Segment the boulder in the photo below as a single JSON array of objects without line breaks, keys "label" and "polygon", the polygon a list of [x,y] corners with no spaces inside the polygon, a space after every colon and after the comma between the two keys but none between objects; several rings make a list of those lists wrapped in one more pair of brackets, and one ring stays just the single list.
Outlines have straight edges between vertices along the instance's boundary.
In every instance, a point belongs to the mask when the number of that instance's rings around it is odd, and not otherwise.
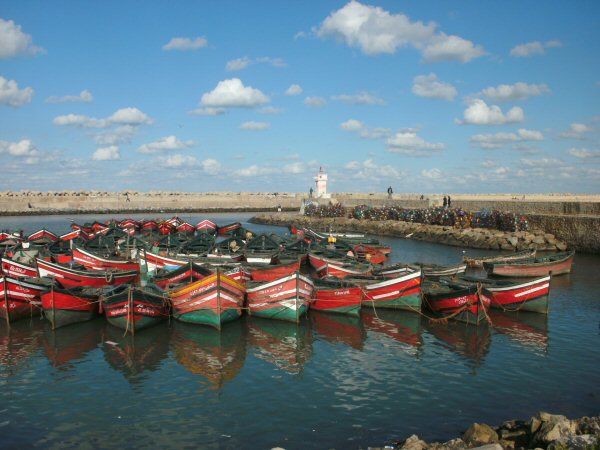
[{"label": "boulder", "polygon": [[567,436],[575,434],[577,430],[577,424],[562,415],[555,415],[544,412],[539,412],[536,417],[541,421],[541,425],[535,433],[533,437],[532,442],[539,445],[546,446],[552,442]]},{"label": "boulder", "polygon": [[562,450],[566,449],[573,450],[585,450],[598,448],[600,444],[600,435],[586,434],[584,435],[574,435],[564,436],[550,443],[547,448],[549,450]]},{"label": "boulder", "polygon": [[467,443],[473,445],[479,445],[493,443],[498,443],[498,435],[494,429],[490,426],[486,424],[473,423],[466,431],[463,436],[463,440]]},{"label": "boulder", "polygon": [[507,238],[507,240],[510,244],[511,246],[516,248],[518,245],[519,241],[518,237],[514,236],[511,236]]},{"label": "boulder", "polygon": [[420,439],[417,435],[412,435],[404,442],[400,448],[400,449],[405,450],[422,450],[427,448],[428,444],[424,441]]}]

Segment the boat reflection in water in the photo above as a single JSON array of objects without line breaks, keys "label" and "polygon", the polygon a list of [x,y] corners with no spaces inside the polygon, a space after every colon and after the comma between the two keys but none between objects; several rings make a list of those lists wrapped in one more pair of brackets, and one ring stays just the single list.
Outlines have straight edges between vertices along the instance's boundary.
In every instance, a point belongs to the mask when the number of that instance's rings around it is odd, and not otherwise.
[{"label": "boat reflection in water", "polygon": [[225,324],[220,331],[211,327],[179,322],[172,323],[173,329],[171,340],[171,347],[175,360],[193,374],[204,377],[208,383],[210,387],[220,389],[229,381],[233,380],[244,366],[246,355],[246,339],[247,329],[245,320],[236,320]]},{"label": "boat reflection in water", "polygon": [[315,333],[317,333],[317,337],[334,344],[339,343],[346,345],[358,350],[363,350],[366,335],[366,331],[363,323],[360,317],[343,314],[328,313],[316,311],[311,311],[309,317]]},{"label": "boat reflection in water", "polygon": [[498,332],[507,336],[521,345],[525,348],[543,353],[547,352],[549,343],[548,334],[548,315],[523,311],[517,312],[508,312],[492,310],[489,314],[493,324],[493,328]]},{"label": "boat reflection in water", "polygon": [[411,353],[417,354],[423,344],[421,333],[421,316],[412,312],[399,310],[384,309],[362,308],[361,313],[361,319],[364,323],[367,330],[390,338],[405,345],[406,350],[411,350]]},{"label": "boat reflection in water", "polygon": [[291,374],[299,374],[307,360],[312,356],[313,348],[313,338],[309,319],[303,319],[298,323],[253,317],[248,317],[247,321],[249,328],[248,340],[253,356],[273,364],[278,368]]},{"label": "boat reflection in water", "polygon": [[48,330],[46,321],[38,317],[28,320],[22,320],[14,322],[10,324],[0,323],[0,378],[9,377],[17,373],[27,360],[39,349],[40,341],[44,333]]},{"label": "boat reflection in water", "polygon": [[162,323],[135,335],[128,334],[124,336],[123,330],[106,323],[103,330],[102,343],[105,359],[112,368],[122,373],[131,384],[144,382],[143,372],[157,370],[162,362],[168,355],[171,330],[166,323]]},{"label": "boat reflection in water", "polygon": [[469,366],[476,368],[480,366],[488,353],[491,345],[491,328],[487,322],[482,322],[477,327],[462,322],[450,321],[446,322],[424,319],[423,324],[428,333],[432,335],[437,339],[437,343],[443,347],[450,350],[466,360]]},{"label": "boat reflection in water", "polygon": [[84,359],[87,354],[97,348],[101,344],[105,322],[103,318],[99,319],[70,325],[64,328],[59,328],[55,330],[46,330],[42,341],[45,353],[51,365],[60,370],[67,370],[73,367],[73,363]]}]

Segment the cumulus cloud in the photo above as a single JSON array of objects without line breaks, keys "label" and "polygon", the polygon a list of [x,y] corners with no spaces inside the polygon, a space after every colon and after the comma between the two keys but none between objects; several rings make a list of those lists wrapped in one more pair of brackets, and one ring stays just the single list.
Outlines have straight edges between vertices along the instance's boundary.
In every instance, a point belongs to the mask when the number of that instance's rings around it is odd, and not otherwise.
[{"label": "cumulus cloud", "polygon": [[271,106],[267,106],[259,109],[258,112],[262,114],[279,114],[283,112],[283,110],[284,109]]},{"label": "cumulus cloud", "polygon": [[435,180],[443,178],[443,174],[441,170],[437,168],[434,168],[430,169],[424,169],[420,172],[422,177]]},{"label": "cumulus cloud", "polygon": [[120,151],[118,146],[113,145],[111,146],[98,148],[92,155],[92,159],[97,161],[114,160],[120,160]]},{"label": "cumulus cloud", "polygon": [[270,128],[270,124],[266,122],[247,121],[249,122],[245,122],[240,125],[240,129],[245,130],[259,131],[266,130]]},{"label": "cumulus cloud", "polygon": [[159,153],[164,151],[177,150],[188,148],[194,145],[194,141],[189,140],[187,141],[182,141],[178,139],[173,135],[169,135],[171,136],[164,137],[150,143],[141,145],[137,150],[139,153],[148,154]]},{"label": "cumulus cloud", "polygon": [[544,139],[543,135],[541,132],[534,130],[520,129],[515,133],[501,132],[493,134],[478,134],[471,137],[470,142],[474,145],[484,149],[490,149],[501,148],[508,144],[529,141],[540,141]]},{"label": "cumulus cloud", "polygon": [[527,159],[520,159],[519,162],[520,165],[532,168],[558,167],[563,165],[563,162],[561,160],[554,158],[542,158],[537,160]]},{"label": "cumulus cloud", "polygon": [[415,131],[403,131],[397,133],[386,140],[388,152],[405,154],[409,156],[429,156],[435,153],[441,152],[445,147],[445,145],[441,143],[431,143],[418,136]]},{"label": "cumulus cloud", "polygon": [[306,169],[305,168],[304,164],[300,162],[295,162],[285,165],[284,165],[282,169],[284,173],[291,174],[299,174],[304,173]]},{"label": "cumulus cloud", "polygon": [[304,104],[310,107],[321,107],[325,105],[327,103],[325,99],[321,97],[315,96],[309,96],[311,97],[306,97],[304,100]]},{"label": "cumulus cloud", "polygon": [[33,55],[46,52],[43,48],[32,45],[32,37],[21,30],[21,26],[16,24],[11,20],[5,20],[0,17],[0,59],[4,59],[14,57],[18,55]]},{"label": "cumulus cloud", "polygon": [[246,56],[241,58],[240,58],[227,62],[226,67],[226,71],[237,71],[242,70],[253,64],[266,64],[270,65],[274,67],[287,67],[286,63],[280,58],[262,57],[252,59]]},{"label": "cumulus cloud", "polygon": [[524,121],[524,113],[521,107],[514,107],[512,108],[504,114],[498,106],[494,105],[488,106],[482,99],[472,99],[469,104],[463,115],[464,120],[458,120],[458,123],[464,124],[483,125],[499,125],[517,123]]},{"label": "cumulus cloud", "polygon": [[491,100],[500,101],[507,101],[524,100],[531,96],[538,96],[550,92],[549,87],[545,84],[529,84],[522,82],[517,82],[516,84],[510,85],[503,84],[496,87],[489,87],[483,90],[478,94],[485,96]]},{"label": "cumulus cloud", "polygon": [[18,107],[30,102],[33,96],[34,91],[30,86],[23,89],[19,89],[17,82],[13,80],[9,80],[1,76],[0,77],[0,104],[5,104],[14,107]]},{"label": "cumulus cloud", "polygon": [[57,125],[70,125],[85,128],[106,128],[115,125],[126,125],[137,126],[145,124],[152,124],[154,120],[137,108],[129,107],[120,109],[115,112],[109,117],[102,119],[93,118],[83,115],[70,114],[56,117],[52,122]]},{"label": "cumulus cloud", "polygon": [[370,180],[378,178],[393,179],[401,179],[407,174],[390,165],[379,165],[372,159],[368,159],[362,162],[353,160],[345,164],[344,168],[350,178],[356,180]]},{"label": "cumulus cloud", "polygon": [[391,134],[391,130],[387,128],[377,127],[379,128],[372,128],[367,127],[364,123],[355,119],[349,119],[349,120],[340,124],[340,128],[345,131],[358,133],[361,138],[370,139],[379,139],[387,137]]},{"label": "cumulus cloud", "polygon": [[296,84],[293,84],[289,86],[285,93],[285,95],[290,96],[295,96],[300,95],[303,91],[302,87],[300,85]]},{"label": "cumulus cloud", "polygon": [[512,48],[509,55],[516,57],[528,57],[534,55],[541,55],[545,54],[545,50],[550,48],[554,48],[561,47],[562,43],[557,40],[552,40],[541,43],[543,42],[535,41],[518,45]]},{"label": "cumulus cloud", "polygon": [[226,109],[221,107],[216,108],[214,107],[200,107],[190,111],[190,114],[194,115],[205,116],[215,116],[222,115],[226,113]]},{"label": "cumulus cloud", "polygon": [[176,168],[185,167],[187,168],[192,167],[198,164],[198,160],[194,156],[188,155],[175,154],[164,157],[161,157],[159,160],[162,166],[169,168]]},{"label": "cumulus cloud", "polygon": [[29,139],[23,139],[17,142],[0,141],[0,154],[6,154],[17,157],[35,157],[40,155],[41,153]]},{"label": "cumulus cloud", "polygon": [[585,134],[593,131],[593,129],[587,125],[580,123],[571,123],[568,130],[564,131],[559,134],[559,137],[565,139],[584,139],[586,138]]},{"label": "cumulus cloud", "polygon": [[125,144],[130,143],[132,139],[138,131],[138,127],[131,125],[123,125],[112,130],[105,132],[99,133],[94,136],[94,139],[98,145],[106,146],[113,145]]},{"label": "cumulus cloud", "polygon": [[595,158],[600,157],[600,150],[589,150],[585,148],[571,148],[568,150],[568,154],[577,158],[584,159]]},{"label": "cumulus cloud", "polygon": [[77,95],[53,96],[48,97],[46,100],[47,103],[58,103],[77,102],[81,102],[88,103],[93,101],[93,95],[87,90],[83,90]]},{"label": "cumulus cloud", "polygon": [[353,95],[344,94],[336,96],[332,96],[331,98],[336,101],[341,101],[348,104],[361,105],[382,105],[386,103],[383,100],[369,93],[365,92],[361,92]]},{"label": "cumulus cloud", "polygon": [[250,108],[270,102],[270,98],[259,90],[248,86],[244,86],[242,82],[239,78],[234,78],[220,81],[213,91],[204,93],[201,98],[201,104],[206,107],[218,108],[237,107],[246,107]]},{"label": "cumulus cloud", "polygon": [[181,51],[194,50],[208,46],[208,41],[203,37],[197,37],[193,39],[184,37],[176,37],[171,39],[168,43],[162,46],[162,50],[167,51],[177,50]]},{"label": "cumulus cloud", "polygon": [[419,75],[414,78],[413,83],[412,92],[416,95],[423,97],[453,101],[457,94],[457,90],[453,85],[439,81],[436,74],[431,73],[428,75]]},{"label": "cumulus cloud", "polygon": [[484,49],[465,39],[457,36],[449,36],[444,33],[436,31],[437,25],[432,22],[425,24],[419,21],[413,22],[405,14],[393,14],[380,7],[364,5],[357,1],[352,0],[340,9],[331,13],[313,33],[322,38],[333,37],[351,47],[358,48],[367,55],[374,55],[384,53],[392,54],[401,48],[411,46],[421,51],[425,62],[454,61],[467,62],[484,54]]},{"label": "cumulus cloud", "polygon": [[279,169],[271,167],[261,167],[257,165],[251,165],[251,166],[234,171],[233,174],[234,176],[247,177],[252,177],[264,175],[268,175],[279,172]]}]

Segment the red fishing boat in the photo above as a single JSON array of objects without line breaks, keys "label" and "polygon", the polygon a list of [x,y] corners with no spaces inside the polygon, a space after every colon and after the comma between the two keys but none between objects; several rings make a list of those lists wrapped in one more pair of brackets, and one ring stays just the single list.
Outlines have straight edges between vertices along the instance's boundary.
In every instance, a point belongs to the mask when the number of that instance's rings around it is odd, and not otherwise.
[{"label": "red fishing boat", "polygon": [[99,289],[94,289],[74,288],[68,289],[52,286],[49,291],[44,292],[41,296],[41,302],[45,317],[51,322],[53,329],[62,327],[71,324],[87,321],[93,319],[98,314],[99,308]]},{"label": "red fishing boat", "polygon": [[168,298],[162,291],[154,290],[149,287],[118,286],[111,290],[104,292],[101,298],[101,305],[107,320],[110,324],[125,330],[132,334],[140,330],[157,324],[165,319],[169,316],[169,307]]},{"label": "red fishing boat", "polygon": [[108,269],[127,270],[135,270],[139,271],[139,263],[123,258],[116,257],[104,258],[97,255],[89,251],[79,247],[73,247],[73,260],[85,267],[92,270],[104,270]]},{"label": "red fishing boat", "polygon": [[537,277],[550,274],[555,275],[570,273],[575,253],[575,251],[568,251],[546,256],[520,260],[496,263],[484,262],[483,264],[484,268],[489,275],[513,277]]},{"label": "red fishing boat", "polygon": [[74,240],[78,238],[81,238],[85,240],[89,239],[89,234],[82,229],[78,228],[71,231],[60,236],[60,240],[65,241],[70,241]]},{"label": "red fishing boat", "polygon": [[0,279],[0,316],[8,322],[24,318],[40,315],[41,309],[41,302],[40,297],[42,293],[49,288],[49,284],[37,279],[18,279],[5,276]]},{"label": "red fishing boat", "polygon": [[1,260],[2,273],[9,276],[16,278],[31,277],[37,277],[38,273],[37,268],[28,264],[23,263],[6,258],[2,257]]},{"label": "red fishing boat", "polygon": [[241,315],[244,302],[245,289],[242,284],[225,275],[218,269],[217,272],[201,279],[170,291],[169,296],[171,300],[173,311],[173,317],[184,322],[206,325],[219,329],[226,323],[238,319]]},{"label": "red fishing boat", "polygon": [[144,220],[140,223],[140,227],[142,231],[147,232],[152,232],[157,230],[158,228],[158,224],[156,221],[152,220]]},{"label": "red fishing boat", "polygon": [[416,269],[395,277],[387,277],[379,275],[370,275],[358,277],[350,277],[347,279],[363,288],[364,296],[361,303],[365,306],[379,308],[402,309],[417,312],[421,312],[421,292],[422,274],[420,270]]},{"label": "red fishing boat", "polygon": [[355,316],[359,316],[361,307],[361,302],[364,296],[363,289],[357,285],[342,279],[331,277],[320,279],[314,279],[315,287],[312,301],[310,305],[310,309],[326,312],[331,312]]},{"label": "red fishing boat", "polygon": [[229,224],[217,227],[217,229],[218,235],[223,236],[227,236],[229,235],[241,227],[241,223],[240,222],[236,222]]},{"label": "red fishing boat", "polygon": [[196,230],[200,232],[202,232],[203,231],[213,235],[216,234],[217,230],[217,226],[213,221],[206,219],[205,219],[201,221],[196,225]]},{"label": "red fishing boat", "polygon": [[271,281],[294,273],[300,270],[300,259],[286,263],[257,265],[259,264],[251,264],[246,266],[249,271],[253,281]]},{"label": "red fishing boat", "polygon": [[467,286],[448,283],[443,280],[436,282],[425,280],[423,283],[423,304],[437,317],[444,319],[452,319],[476,325],[482,321],[488,319],[487,312],[491,302],[492,294],[484,288],[474,285]]},{"label": "red fishing boat", "polygon": [[144,250],[139,253],[140,266],[145,266],[148,273],[150,274],[155,272],[160,269],[167,270],[173,270],[184,266],[189,263],[187,260],[168,257]]},{"label": "red fishing boat", "polygon": [[36,258],[38,271],[40,277],[50,277],[55,279],[64,287],[84,286],[89,287],[104,287],[114,285],[118,285],[132,282],[137,278],[139,274],[137,270],[126,271],[109,269],[103,270],[95,270],[75,269],[59,264]]},{"label": "red fishing boat", "polygon": [[183,222],[176,227],[177,232],[182,233],[193,234],[196,230],[196,228],[191,224],[187,222]]},{"label": "red fishing boat", "polygon": [[59,240],[59,237],[54,233],[46,229],[42,229],[35,232],[28,236],[27,240],[31,242],[38,241],[49,242],[53,242]]},{"label": "red fishing boat", "polygon": [[162,269],[156,272],[152,279],[153,283],[162,289],[167,289],[168,286],[178,284],[183,282],[190,283],[204,278],[214,273],[207,268],[198,264],[190,262],[188,264],[177,269],[169,271],[163,270]]},{"label": "red fishing boat", "polygon": [[483,262],[494,263],[500,263],[534,258],[536,255],[536,249],[531,249],[507,254],[500,254],[500,255],[473,257],[464,255],[463,260],[469,267],[476,268],[483,268]]},{"label": "red fishing boat", "polygon": [[323,255],[318,253],[310,252],[308,256],[309,262],[316,272],[316,276],[322,278],[327,276],[331,276],[339,278],[344,278],[349,276],[366,275],[371,274],[373,270],[372,264],[362,263],[348,259],[338,259]]}]

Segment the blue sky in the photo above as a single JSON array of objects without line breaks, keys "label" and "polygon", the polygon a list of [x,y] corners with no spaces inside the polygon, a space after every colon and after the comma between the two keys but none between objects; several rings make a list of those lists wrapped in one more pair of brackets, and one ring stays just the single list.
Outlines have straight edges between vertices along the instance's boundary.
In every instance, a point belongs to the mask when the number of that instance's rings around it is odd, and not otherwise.
[{"label": "blue sky", "polygon": [[384,192],[390,184],[396,192],[450,193],[600,193],[600,3],[596,1],[503,1],[491,2],[443,1],[311,2],[289,1],[181,1],[175,2],[1,1],[0,18],[0,190],[205,191],[308,192],[321,165],[329,175],[329,192]]}]

